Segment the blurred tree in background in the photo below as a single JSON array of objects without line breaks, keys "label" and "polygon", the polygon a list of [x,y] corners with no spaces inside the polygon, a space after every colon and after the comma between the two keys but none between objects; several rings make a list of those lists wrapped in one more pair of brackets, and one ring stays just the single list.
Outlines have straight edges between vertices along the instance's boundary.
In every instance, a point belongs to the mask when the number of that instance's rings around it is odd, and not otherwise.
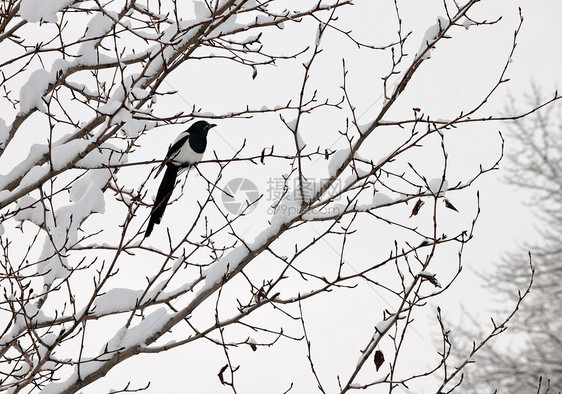
[{"label": "blurred tree in background", "polygon": [[[476,366],[467,369],[467,383],[462,389],[475,393],[498,391],[508,393],[536,393],[540,378],[540,393],[553,392],[559,393],[562,388],[562,107],[557,104],[507,125],[511,151],[505,164],[509,171],[506,181],[532,196],[527,202],[537,217],[539,238],[535,241],[523,244],[517,251],[508,252],[498,264],[494,272],[483,276],[491,292],[498,294],[509,305],[518,300],[518,291],[526,287],[529,280],[529,258],[527,250],[531,253],[535,273],[531,292],[511,321],[500,343],[487,346],[475,357]],[[526,99],[529,104],[539,103],[542,97],[537,87]],[[508,111],[517,110],[513,100]],[[465,340],[473,336],[464,330]]]}]

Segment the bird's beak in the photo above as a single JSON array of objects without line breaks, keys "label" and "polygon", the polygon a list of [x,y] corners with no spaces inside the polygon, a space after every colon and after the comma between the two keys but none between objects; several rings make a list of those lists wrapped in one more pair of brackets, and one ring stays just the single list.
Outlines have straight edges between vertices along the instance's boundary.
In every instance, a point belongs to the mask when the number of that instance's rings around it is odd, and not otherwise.
[{"label": "bird's beak", "polygon": [[217,126],[215,125],[217,124],[209,124],[208,128],[210,129]]}]

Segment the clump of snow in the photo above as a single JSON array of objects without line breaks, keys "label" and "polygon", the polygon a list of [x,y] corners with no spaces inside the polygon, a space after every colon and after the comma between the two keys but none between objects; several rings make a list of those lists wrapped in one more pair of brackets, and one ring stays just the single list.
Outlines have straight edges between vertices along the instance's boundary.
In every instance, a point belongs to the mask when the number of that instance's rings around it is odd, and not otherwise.
[{"label": "clump of snow", "polygon": [[151,59],[148,65],[148,72],[145,77],[149,77],[157,73],[162,70],[176,52],[176,48],[182,45],[182,43],[186,42],[195,35],[196,29],[192,29],[191,33],[189,30],[197,21],[180,21],[179,25],[173,24],[162,32],[159,42],[168,43],[163,49],[160,44],[155,45],[150,49],[146,51],[151,54]]},{"label": "clump of snow", "polygon": [[59,58],[54,61],[51,67],[51,74],[59,74],[66,71],[69,67],[71,63],[65,59],[63,59]]},{"label": "clump of snow", "polygon": [[440,178],[433,178],[428,182],[428,186],[431,193],[436,196],[443,196],[447,190],[448,188],[448,182],[446,179]]},{"label": "clump of snow", "polygon": [[427,49],[425,53],[422,58],[423,60],[431,58],[431,50],[433,46],[434,41],[448,24],[448,20],[440,16],[438,16],[436,23],[428,28],[425,33],[421,44],[416,56],[417,57],[423,52]]},{"label": "clump of snow", "polygon": [[98,297],[95,301],[91,312],[95,315],[102,315],[116,312],[129,310],[133,309],[144,292],[143,290],[136,290],[121,288],[115,288],[108,291],[104,294]]},{"label": "clump of snow", "polygon": [[286,120],[280,113],[280,118],[290,131],[294,133],[296,129],[297,119],[297,118],[292,119],[290,120]]},{"label": "clump of snow", "polygon": [[108,171],[103,169],[98,169],[96,170],[91,170],[73,184],[70,193],[70,200],[73,202],[79,202],[87,197],[88,193],[95,193],[90,198],[93,204],[89,206],[93,207],[97,205],[98,212],[104,212],[104,205],[103,201],[99,201],[96,203],[94,198],[97,191],[101,192],[101,190],[106,184],[109,179]]},{"label": "clump of snow", "polygon": [[105,165],[116,165],[125,162],[127,157],[126,155],[122,156],[118,161],[118,155],[112,155],[111,153],[118,151],[114,146],[106,142],[102,146],[91,151],[84,157],[77,162],[76,166],[80,168],[89,168],[94,169],[99,168]]},{"label": "clump of snow", "polygon": [[[79,227],[84,220],[94,213],[103,213],[105,209],[105,202],[103,188],[110,178],[110,173],[107,169],[89,170],[72,188],[70,195],[70,204],[57,208],[55,212],[45,215],[44,223],[49,230],[50,236],[46,236],[39,259],[41,263],[37,265],[38,274],[43,274],[44,281],[48,284],[59,278],[64,278],[70,273],[67,258],[66,249],[77,242]],[[57,217],[56,224],[52,217]]]},{"label": "clump of snow", "polygon": [[334,177],[339,169],[341,168],[343,164],[347,159],[350,156],[351,152],[349,148],[345,148],[347,149],[342,149],[335,152],[330,160],[328,165],[328,169],[330,177]]},{"label": "clump of snow", "polygon": [[[16,314],[15,321],[11,324],[11,328],[9,332],[0,337],[0,345],[7,344],[15,338],[21,335],[21,330],[26,327],[29,327],[29,324],[39,324],[48,321],[52,321],[53,318],[46,315],[43,311],[39,309],[35,303],[30,302],[24,305],[23,310]],[[12,294],[9,298],[13,298]]]},{"label": "clump of snow", "polygon": [[119,347],[127,348],[138,345],[144,345],[147,339],[148,339],[158,332],[169,319],[172,315],[168,313],[165,307],[161,307],[146,316],[138,325],[126,329],[119,342]]},{"label": "clump of snow", "polygon": [[[365,124],[359,125],[358,126],[358,130],[360,134],[364,134],[372,127],[374,122],[370,122]],[[357,151],[356,154],[357,156]]]},{"label": "clump of snow", "polygon": [[86,38],[96,38],[101,37],[111,30],[115,22],[113,21],[119,19],[119,15],[115,12],[106,10],[102,13],[97,13],[89,22],[87,26],[86,33]]},{"label": "clump of snow", "polygon": [[379,192],[375,192],[372,203],[373,207],[376,207],[389,204],[393,202],[393,199],[388,196],[384,194]]},{"label": "clump of snow", "polygon": [[105,60],[106,56],[101,56],[96,49],[99,43],[100,42],[94,38],[98,38],[101,40],[105,35],[111,31],[115,23],[113,19],[117,20],[119,16],[115,12],[106,10],[102,13],[98,13],[89,21],[87,25],[83,43],[81,45],[78,52],[80,56],[79,63],[84,64],[96,64],[100,63],[100,60]]},{"label": "clump of snow", "polygon": [[303,139],[301,134],[297,129],[296,134],[297,148],[299,152],[302,152],[306,146],[306,144]]},{"label": "clump of snow", "polygon": [[9,173],[4,176],[0,177],[0,189],[3,193],[10,194],[11,192],[6,189],[6,185],[13,181],[15,178],[24,177],[20,183],[20,187],[26,187],[33,183],[48,172],[48,168],[35,166],[35,163],[40,160],[42,156],[48,152],[48,144],[33,144],[30,148],[29,154],[23,161],[14,166],[14,167]]},{"label": "clump of snow", "polygon": [[199,0],[194,0],[193,3],[194,11],[196,18],[196,19],[201,20],[205,19],[211,16],[211,12],[205,1]]},{"label": "clump of snow", "polygon": [[[355,169],[355,173],[356,171],[357,178],[363,178],[367,176],[371,173],[371,170],[366,170],[358,167],[356,168]],[[357,156],[358,155],[354,156],[357,157]]]},{"label": "clump of snow", "polygon": [[279,230],[282,225],[291,221],[295,217],[299,214],[301,204],[300,203],[300,198],[295,195],[291,198],[287,198],[282,200],[277,206],[274,214],[270,220],[270,224],[269,231],[264,231],[255,239],[254,244],[259,245],[263,244],[268,237],[275,231]]},{"label": "clump of snow", "polygon": [[44,93],[48,88],[49,84],[54,83],[56,79],[54,75],[41,68],[33,72],[26,83],[20,88],[20,111],[25,114],[36,108],[40,111],[45,112],[46,108],[42,98]]},{"label": "clump of snow", "polygon": [[211,286],[221,281],[226,275],[234,270],[242,260],[242,259],[248,255],[249,251],[245,246],[237,246],[212,264],[204,273],[206,286]]},{"label": "clump of snow", "polygon": [[438,288],[442,288],[442,286],[439,282],[436,277],[436,274],[434,274],[428,271],[420,271],[417,277],[427,280],[436,287]]},{"label": "clump of snow", "polygon": [[0,118],[0,149],[3,149],[6,141],[8,138],[9,134],[9,130],[4,119]]},{"label": "clump of snow", "polygon": [[88,145],[88,141],[80,139],[75,139],[60,145],[52,147],[51,154],[51,160],[52,166],[55,171],[59,170],[65,167],[71,160],[75,159],[78,154],[86,149]]},{"label": "clump of snow", "polygon": [[[163,291],[164,288],[167,288],[169,282],[166,278],[159,283],[155,285],[153,289],[152,289],[146,294],[144,299],[149,300],[158,300],[156,301],[166,300],[179,295],[193,290],[195,286],[199,283],[199,279],[196,279],[190,282],[184,283],[173,289],[167,291]],[[176,261],[185,262],[181,259],[177,259]],[[175,269],[172,268],[172,271],[175,272]]]},{"label": "clump of snow", "polygon": [[131,91],[131,95],[134,96],[132,97],[138,100],[147,98],[149,94],[149,93],[146,89],[142,89],[138,87],[134,87]]},{"label": "clump of snow", "polygon": [[[89,147],[92,141],[81,139],[72,139],[66,142],[64,137],[62,142],[57,141],[53,144],[50,157],[52,166],[55,171],[65,168],[71,162],[75,160],[85,152]],[[76,167],[83,168],[98,168],[107,164],[115,165],[124,162],[126,155],[118,160],[116,155],[111,155],[111,153],[119,150],[113,145],[106,142],[98,148],[93,149],[87,154],[76,162]],[[41,151],[46,150],[49,146],[44,146],[37,149]]]},{"label": "clump of snow", "polygon": [[317,33],[316,35],[315,46],[318,47],[320,46],[323,30],[325,28],[325,24],[324,23],[320,23],[318,27]]},{"label": "clump of snow", "polygon": [[393,322],[393,319],[389,318],[389,319],[378,322],[375,327],[376,332],[380,335],[386,332]]},{"label": "clump of snow", "polygon": [[20,221],[28,220],[38,226],[41,226],[44,221],[45,213],[43,205],[29,195],[26,195],[17,200],[16,205],[16,210],[17,212],[14,218]]},{"label": "clump of snow", "polygon": [[35,166],[30,169],[25,175],[22,179],[19,185],[19,188],[25,188],[35,183],[42,178],[48,174],[49,170],[46,166]]},{"label": "clump of snow", "polygon": [[[218,23],[213,31],[213,37],[219,37],[222,35],[228,34],[237,30],[242,29],[246,29],[248,26],[236,23],[237,17],[237,13],[232,13],[228,18],[228,19],[219,24]],[[204,17],[199,19],[205,19]],[[260,18],[258,16],[256,19]]]},{"label": "clump of snow", "polygon": [[143,120],[135,119],[132,114],[130,110],[126,108],[121,108],[112,119],[111,124],[122,124],[122,127],[127,136],[133,138],[138,136],[142,132],[154,128],[156,123],[152,121]]},{"label": "clump of snow", "polygon": [[244,1],[242,6],[241,9],[248,10],[246,9],[251,9],[259,6],[260,4],[255,0],[246,0],[248,1]]},{"label": "clump of snow", "polygon": [[65,7],[71,4],[74,0],[21,0],[19,11],[22,18],[29,22],[57,22],[58,20],[56,13],[60,11]]},{"label": "clump of snow", "polygon": [[354,171],[351,175],[346,178],[343,182],[342,188],[344,188],[344,189],[350,186],[358,180],[359,178],[358,174]]},{"label": "clump of snow", "polygon": [[108,115],[112,115],[116,113],[120,108],[122,106],[122,102],[113,98],[108,104],[99,107],[98,110],[100,113]]},{"label": "clump of snow", "polygon": [[66,380],[62,381],[55,381],[48,384],[42,389],[41,394],[56,394],[62,392],[66,389],[70,387],[72,384],[88,375],[97,371],[104,365],[105,361],[98,359],[86,359],[81,360],[80,364],[75,366],[74,371]]}]

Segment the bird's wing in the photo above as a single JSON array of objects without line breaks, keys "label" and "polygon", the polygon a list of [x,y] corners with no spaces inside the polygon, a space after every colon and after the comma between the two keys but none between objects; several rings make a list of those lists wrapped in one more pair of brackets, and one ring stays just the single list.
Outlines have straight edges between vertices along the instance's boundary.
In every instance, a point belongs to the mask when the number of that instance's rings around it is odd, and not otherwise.
[{"label": "bird's wing", "polygon": [[171,160],[177,153],[184,144],[185,144],[189,137],[189,132],[185,131],[178,136],[169,149],[166,155],[166,160]]},{"label": "bird's wing", "polygon": [[169,148],[164,161],[160,165],[155,175],[155,179],[157,177],[164,167],[166,163],[172,160],[179,150],[185,143],[189,137],[189,134],[186,130],[179,135]]}]

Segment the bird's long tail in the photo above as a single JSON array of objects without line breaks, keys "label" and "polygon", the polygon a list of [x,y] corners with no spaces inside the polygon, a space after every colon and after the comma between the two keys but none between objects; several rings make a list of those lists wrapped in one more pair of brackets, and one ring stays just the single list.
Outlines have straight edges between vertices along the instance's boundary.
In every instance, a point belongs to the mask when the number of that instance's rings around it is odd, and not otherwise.
[{"label": "bird's long tail", "polygon": [[172,194],[179,168],[174,165],[168,164],[163,178],[158,190],[157,194],[151,213],[148,225],[145,233],[145,237],[149,237],[152,232],[154,225],[160,223],[169,200]]}]

